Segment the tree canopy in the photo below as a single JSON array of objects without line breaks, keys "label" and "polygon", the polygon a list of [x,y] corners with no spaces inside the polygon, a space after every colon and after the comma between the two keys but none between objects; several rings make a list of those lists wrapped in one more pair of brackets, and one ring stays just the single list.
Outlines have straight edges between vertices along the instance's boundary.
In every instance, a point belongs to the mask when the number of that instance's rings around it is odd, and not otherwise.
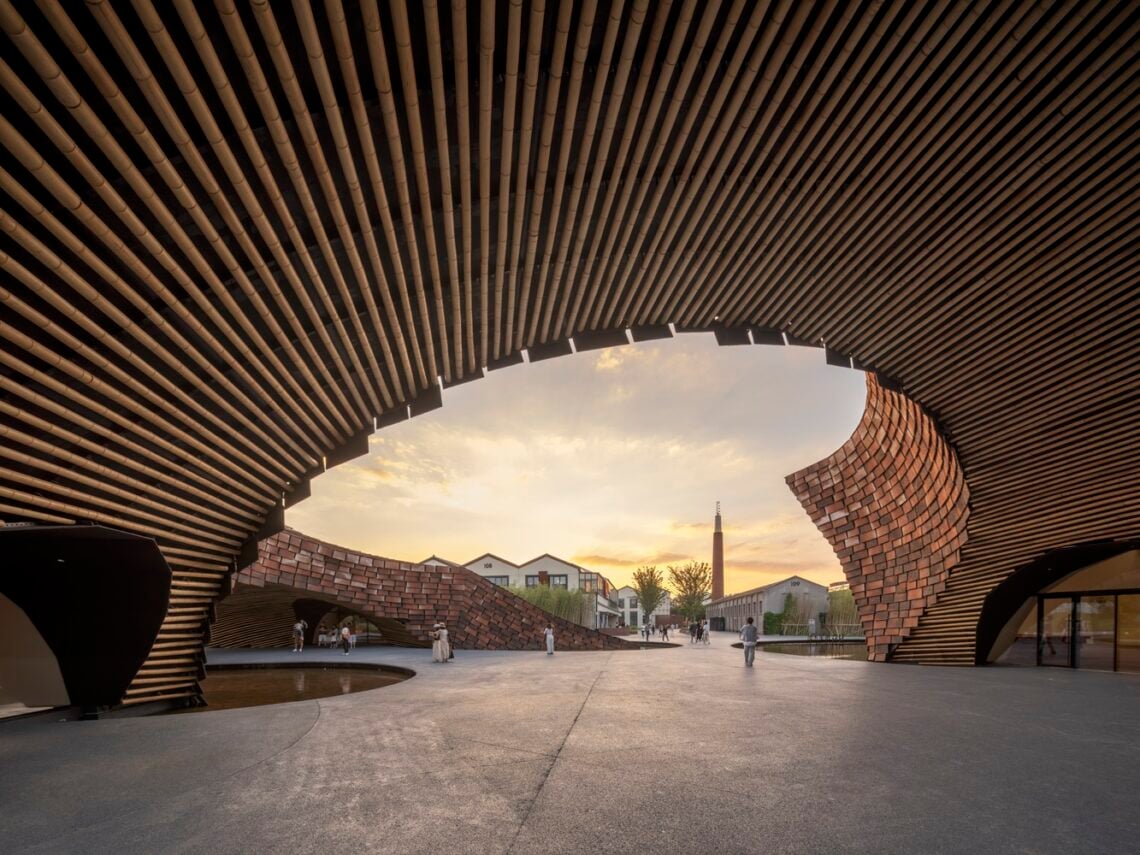
[{"label": "tree canopy", "polygon": [[710,596],[712,575],[710,564],[706,562],[689,561],[681,566],[668,566],[670,584],[674,595],[673,609],[691,620],[701,620],[705,614],[705,600]]},{"label": "tree canopy", "polygon": [[648,623],[652,614],[664,600],[668,593],[665,587],[663,574],[654,566],[643,566],[634,571],[632,587],[638,597],[640,609],[645,616],[645,621]]}]

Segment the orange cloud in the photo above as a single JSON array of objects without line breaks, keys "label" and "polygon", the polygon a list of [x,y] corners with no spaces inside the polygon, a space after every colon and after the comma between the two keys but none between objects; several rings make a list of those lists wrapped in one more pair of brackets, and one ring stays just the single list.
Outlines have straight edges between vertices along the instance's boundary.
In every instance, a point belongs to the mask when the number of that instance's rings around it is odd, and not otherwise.
[{"label": "orange cloud", "polygon": [[648,558],[632,559],[596,554],[576,555],[572,557],[572,561],[588,568],[593,565],[624,568],[635,568],[647,565],[661,565],[681,561],[691,560],[692,556],[679,553],[666,552]]}]

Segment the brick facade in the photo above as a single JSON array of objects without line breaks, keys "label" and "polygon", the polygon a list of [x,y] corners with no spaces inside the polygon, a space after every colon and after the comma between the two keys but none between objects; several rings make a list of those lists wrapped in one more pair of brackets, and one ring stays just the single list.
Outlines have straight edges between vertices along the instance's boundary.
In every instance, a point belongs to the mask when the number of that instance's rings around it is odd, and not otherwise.
[{"label": "brick facade", "polygon": [[954,451],[940,433],[934,420],[916,403],[900,392],[889,391],[868,373],[866,411],[850,439],[831,456],[786,477],[787,484],[838,555],[853,592],[872,659],[885,662],[895,645],[906,639],[942,591],[966,541],[969,512],[969,490]]},{"label": "brick facade", "polygon": [[[415,565],[357,552],[313,538],[291,529],[287,529],[260,542],[258,561],[235,576],[235,585],[292,589],[298,599],[315,598],[367,616],[383,620],[397,619],[414,639],[427,644],[432,623],[445,620],[452,644],[461,649],[543,649],[543,630],[548,622],[554,625],[557,649],[564,650],[621,649],[626,642],[553,616],[465,568]],[[229,628],[225,634],[232,644],[242,636]]]}]

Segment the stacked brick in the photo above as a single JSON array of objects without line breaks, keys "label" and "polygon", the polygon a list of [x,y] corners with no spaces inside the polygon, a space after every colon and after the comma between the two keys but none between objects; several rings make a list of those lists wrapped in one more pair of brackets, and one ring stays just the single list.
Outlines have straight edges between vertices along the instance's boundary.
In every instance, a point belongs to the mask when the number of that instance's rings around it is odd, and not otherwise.
[{"label": "stacked brick", "polygon": [[867,405],[863,418],[849,440],[834,455],[786,477],[787,484],[838,555],[852,590],[873,660],[886,661],[895,646],[909,636],[942,591],[966,541],[969,512],[969,490],[954,451],[940,433],[934,420],[904,394],[886,389],[871,374],[867,375]]},{"label": "stacked brick", "polygon": [[236,583],[260,587],[281,586],[294,590],[299,600],[308,597],[323,600],[370,618],[398,620],[413,638],[426,645],[433,623],[445,620],[453,646],[462,649],[540,650],[544,644],[543,630],[548,622],[553,624],[558,650],[621,649],[627,642],[555,617],[464,568],[415,565],[357,552],[314,539],[290,528],[260,542],[258,561],[237,575]]}]

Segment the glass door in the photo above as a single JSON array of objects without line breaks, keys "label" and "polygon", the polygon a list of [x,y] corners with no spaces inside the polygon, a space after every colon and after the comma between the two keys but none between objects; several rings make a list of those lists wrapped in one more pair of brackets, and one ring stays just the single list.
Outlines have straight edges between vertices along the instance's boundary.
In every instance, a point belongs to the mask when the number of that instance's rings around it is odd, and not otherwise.
[{"label": "glass door", "polygon": [[1118,596],[1116,625],[1117,629],[1117,670],[1124,672],[1140,673],[1140,594],[1122,594]]},{"label": "glass door", "polygon": [[1043,597],[1040,612],[1040,626],[1038,656],[1039,664],[1066,667],[1073,667],[1072,631],[1074,599],[1067,596],[1062,598],[1058,597]]},{"label": "glass door", "polygon": [[1112,595],[1083,595],[1078,599],[1076,619],[1078,647],[1076,665],[1082,669],[1114,671],[1115,657],[1116,597]]}]

